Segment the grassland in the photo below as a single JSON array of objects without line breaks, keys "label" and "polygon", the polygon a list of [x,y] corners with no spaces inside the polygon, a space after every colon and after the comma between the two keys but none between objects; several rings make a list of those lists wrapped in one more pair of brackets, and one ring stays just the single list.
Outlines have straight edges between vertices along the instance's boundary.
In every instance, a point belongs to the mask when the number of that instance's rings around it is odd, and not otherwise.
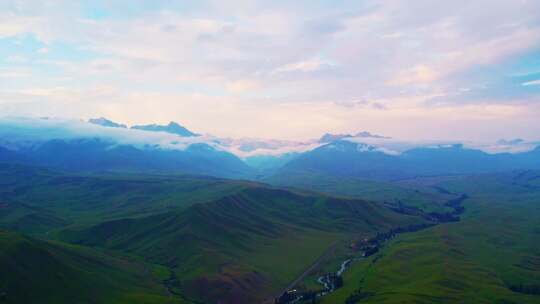
[{"label": "grassland", "polygon": [[[396,213],[378,203],[345,197],[337,198],[322,194],[282,190],[262,184],[203,177],[115,174],[74,175],[27,167],[4,165],[0,167],[0,203],[0,227],[26,233],[44,239],[75,244],[80,248],[136,258],[143,264],[160,265],[161,288],[167,290],[174,299],[196,302],[255,303],[274,296],[315,262],[332,244],[402,226],[426,221],[421,217]],[[86,282],[89,278],[79,280]]]},{"label": "grassland", "polygon": [[[166,265],[175,271],[178,278],[177,288],[192,298],[210,302],[218,298],[233,302],[254,302],[275,294],[301,273],[329,248],[332,243],[359,235],[373,234],[399,225],[406,226],[423,220],[418,218],[397,214],[375,203],[357,200],[305,195],[258,186],[254,186],[215,201],[194,205],[184,210],[141,218],[116,220],[77,229],[67,229],[59,235],[63,240],[88,246],[95,246],[127,252],[147,258],[151,262]],[[222,290],[234,290],[234,292],[218,293]],[[215,293],[202,292],[211,289]]]},{"label": "grassland", "polygon": [[293,187],[317,192],[321,192],[336,196],[359,198],[366,200],[371,200],[393,204],[402,204],[419,208],[427,212],[445,212],[450,210],[442,205],[451,197],[446,193],[441,192],[440,189],[424,186],[419,184],[395,183],[363,179],[351,177],[342,177],[327,175],[315,172],[293,171],[288,171],[287,174],[273,176],[264,180],[271,184],[282,187]]},{"label": "grassland", "polygon": [[[274,296],[317,262],[318,267],[300,284],[300,288],[317,289],[317,274],[335,271],[344,259],[359,254],[348,248],[349,242],[397,227],[428,222],[424,217],[397,213],[383,206],[404,204],[430,212],[447,210],[443,202],[465,192],[469,198],[463,202],[466,209],[459,222],[445,223],[418,232],[401,234],[385,244],[380,252],[368,259],[357,259],[344,274],[345,286],[320,300],[324,303],[345,303],[353,294],[362,295],[361,303],[537,303],[540,298],[534,293],[540,282],[540,173],[522,172],[468,176],[420,178],[393,183],[333,178],[304,180],[306,190],[283,190],[259,183],[190,176],[110,174],[74,175],[27,167],[1,165],[0,170],[0,227],[33,236],[9,232],[0,232],[0,268],[8,270],[0,275],[0,299],[8,302],[57,303],[211,303],[257,303]],[[382,200],[384,204],[359,198]]]},{"label": "grassland", "polygon": [[93,223],[129,217],[133,218],[158,214],[171,210],[180,210],[195,204],[217,199],[249,186],[250,182],[232,181],[209,177],[148,175],[138,174],[108,174],[76,175],[51,171],[39,168],[5,164],[0,164],[0,227],[35,234],[44,234],[60,227]]},{"label": "grassland", "polygon": [[[364,296],[360,303],[539,303],[540,296],[511,290],[511,286],[540,286],[540,189],[537,184],[540,174],[533,172],[516,172],[509,174],[497,174],[427,180],[430,185],[436,185],[455,193],[467,193],[470,197],[465,203],[466,211],[460,222],[443,224],[416,233],[400,235],[386,246],[379,255],[355,263],[344,275],[345,287],[324,298],[322,303],[345,303],[346,299],[360,289]],[[421,179],[413,183],[424,183]]]},{"label": "grassland", "polygon": [[15,233],[0,230],[0,303],[159,303],[184,303],[181,299],[171,298],[162,283],[162,278],[158,275],[162,270],[157,266],[122,256],[112,255],[104,252],[83,247],[37,240]]}]

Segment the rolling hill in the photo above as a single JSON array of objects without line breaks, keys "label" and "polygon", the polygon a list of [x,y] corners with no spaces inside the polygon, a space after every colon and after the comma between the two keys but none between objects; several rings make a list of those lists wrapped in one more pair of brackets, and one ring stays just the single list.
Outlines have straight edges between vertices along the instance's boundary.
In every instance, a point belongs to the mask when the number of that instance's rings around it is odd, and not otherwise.
[{"label": "rolling hill", "polygon": [[0,230],[0,298],[1,303],[152,303],[185,303],[180,299],[171,299],[159,275],[165,271],[156,266],[117,256],[113,256],[91,249],[37,240],[15,233]]},{"label": "rolling hill", "polygon": [[287,174],[272,176],[262,180],[277,187],[291,187],[319,193],[324,193],[335,196],[377,201],[382,202],[388,205],[398,205],[402,204],[407,206],[420,208],[424,211],[439,211],[443,212],[448,209],[444,207],[444,202],[453,197],[450,193],[445,193],[434,187],[402,184],[386,181],[372,180],[361,178],[334,175],[328,175],[317,172],[309,171],[288,171]]},{"label": "rolling hill", "polygon": [[[45,168],[14,164],[0,164],[0,225],[7,228],[17,226],[17,222],[29,214],[34,218],[48,219],[41,223],[45,227],[34,232],[46,233],[49,222],[65,222],[62,224],[93,222],[116,218],[146,216],[184,208],[194,204],[214,199],[233,193],[251,184],[250,182],[225,180],[219,178],[183,175],[119,174],[112,173],[90,174],[79,174],[59,172]],[[26,232],[31,227],[22,225]]]},{"label": "rolling hill", "polygon": [[[121,219],[90,226],[64,230],[59,234],[62,240],[87,246],[96,246],[123,251],[145,257],[152,262],[162,264],[174,269],[179,279],[178,288],[192,297],[209,302],[219,299],[227,303],[250,302],[257,301],[269,296],[301,272],[335,241],[343,240],[353,235],[367,235],[399,226],[405,226],[424,221],[415,217],[398,214],[375,203],[326,197],[304,195],[257,185],[246,188],[234,194],[206,203],[193,205],[181,211],[173,212],[136,219]],[[294,240],[299,244],[295,249],[301,260],[295,260],[282,243]],[[260,260],[255,257],[265,256],[269,249],[275,254]],[[216,289],[211,295],[202,291],[208,288]],[[236,279],[230,280],[232,274]]]},{"label": "rolling hill", "polygon": [[412,234],[403,234],[388,243],[380,253],[367,259],[358,259],[344,275],[344,287],[322,299],[322,303],[383,303],[405,302],[410,303],[535,303],[540,302],[540,262],[539,230],[540,172],[527,170],[503,173],[445,177],[434,179],[417,179],[406,182],[440,187],[450,192],[465,193],[470,197],[464,202],[465,211],[461,221],[440,225]]},{"label": "rolling hill", "polygon": [[[95,247],[140,257],[149,262],[169,268],[175,274],[168,284],[172,291],[194,301],[212,302],[219,300],[225,303],[254,302],[273,297],[337,242],[346,242],[350,239],[427,221],[421,217],[401,214],[374,202],[277,189],[263,184],[206,177],[182,176],[107,174],[80,175],[56,172],[46,169],[4,164],[0,169],[1,198],[4,210],[0,215],[0,226],[76,244],[86,247]],[[30,225],[25,225],[29,216],[36,220]]]}]

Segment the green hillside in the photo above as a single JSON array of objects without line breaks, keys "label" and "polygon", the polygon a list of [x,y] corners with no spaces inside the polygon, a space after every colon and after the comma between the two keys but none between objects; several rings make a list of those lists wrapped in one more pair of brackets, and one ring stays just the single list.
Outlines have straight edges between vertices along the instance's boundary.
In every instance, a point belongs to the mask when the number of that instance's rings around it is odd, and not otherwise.
[{"label": "green hillside", "polygon": [[394,205],[399,203],[420,208],[425,211],[449,211],[442,205],[453,196],[440,191],[440,189],[432,187],[432,185],[425,185],[389,182],[379,181],[349,177],[327,175],[312,171],[299,171],[289,170],[284,174],[279,174],[266,178],[264,181],[276,186],[283,187],[291,187],[330,194],[329,195],[350,197],[389,203]]},{"label": "green hillside", "polygon": [[316,261],[330,248],[338,244],[345,246],[350,240],[364,237],[395,228],[426,222],[422,217],[397,213],[379,203],[351,198],[337,198],[321,194],[277,189],[267,185],[244,181],[233,181],[206,177],[121,174],[108,173],[87,175],[75,175],[28,167],[1,165],[0,170],[1,198],[0,215],[0,227],[35,235],[41,238],[61,240],[81,246],[99,248],[138,257],[150,263],[162,265],[172,272],[172,276],[167,278],[167,285],[175,298],[189,299],[193,301],[233,303],[251,303],[274,297]]},{"label": "green hillside", "polygon": [[[467,193],[470,197],[465,203],[466,212],[460,222],[444,224],[412,234],[401,235],[387,245],[380,255],[356,262],[344,276],[344,287],[324,298],[322,303],[344,303],[348,299],[352,303],[538,303],[540,299],[540,226],[540,172],[517,172],[508,174],[498,174],[419,180],[411,181],[416,183],[437,185],[452,192]],[[352,301],[352,295],[356,295],[358,302]]]},{"label": "green hillside", "polygon": [[36,240],[19,234],[0,230],[0,299],[0,303],[181,303],[180,299],[172,299],[163,284],[159,274],[162,270],[158,267],[121,257],[113,257],[102,252],[85,248]]},{"label": "green hillside", "polygon": [[148,175],[144,174],[114,174],[110,173],[87,175],[76,175],[27,166],[0,164],[0,227],[35,233],[44,233],[55,228],[75,223],[98,222],[103,220],[130,217],[146,216],[184,208],[197,203],[216,199],[249,186],[250,182],[227,180],[209,177]]},{"label": "green hillside", "polygon": [[[256,303],[272,299],[299,277],[301,290],[316,290],[322,287],[315,281],[320,274],[335,271],[345,258],[357,257],[343,276],[345,286],[319,300],[323,303],[419,303],[452,303],[466,299],[465,303],[535,303],[539,301],[540,271],[540,240],[538,230],[540,222],[540,173],[533,171],[467,176],[418,178],[392,183],[317,177],[306,178],[300,186],[309,190],[279,189],[268,185],[245,181],[232,181],[207,177],[111,174],[73,175],[36,168],[0,165],[0,226],[41,238],[40,240],[12,232],[1,232],[0,266],[6,270],[1,278],[0,299],[5,302],[58,303]],[[363,259],[349,245],[355,241],[397,228],[428,223],[426,212],[443,212],[449,208],[445,203],[467,193],[461,220],[409,233],[404,233],[383,244],[380,251],[371,257]],[[381,199],[382,204],[360,198]],[[400,205],[413,207],[408,209],[393,208]]]},{"label": "green hillside", "polygon": [[[194,205],[184,210],[136,219],[127,219],[110,221],[86,228],[68,229],[59,235],[63,240],[89,246],[98,246],[124,251],[142,256],[153,262],[163,264],[174,269],[179,279],[178,285],[183,291],[197,298],[208,301],[230,296],[229,292],[221,293],[217,290],[229,288],[237,289],[231,301],[246,301],[261,300],[263,296],[270,296],[298,276],[328,248],[336,241],[343,241],[354,236],[367,235],[399,226],[407,226],[423,220],[398,214],[375,203],[357,200],[305,195],[258,186],[252,186],[232,195],[207,203]],[[214,294],[202,293],[208,287],[215,289]],[[236,276],[236,282],[228,277]]]}]

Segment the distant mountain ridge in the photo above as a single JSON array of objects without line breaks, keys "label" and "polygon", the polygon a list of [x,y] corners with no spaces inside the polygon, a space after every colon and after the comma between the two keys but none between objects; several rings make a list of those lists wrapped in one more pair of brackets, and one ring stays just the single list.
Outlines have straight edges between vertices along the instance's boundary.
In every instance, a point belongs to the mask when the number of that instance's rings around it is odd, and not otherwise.
[{"label": "distant mountain ridge", "polygon": [[199,136],[199,134],[194,133],[182,126],[175,122],[171,122],[167,125],[159,125],[155,124],[143,125],[136,125],[131,127],[131,129],[143,130],[147,131],[160,132],[165,132],[178,135],[185,137],[192,137]]},{"label": "distant mountain ridge", "polygon": [[71,171],[135,171],[172,173],[176,172],[224,177],[232,177],[241,178],[251,175],[251,169],[241,160],[233,154],[223,151],[219,151],[204,143],[195,143],[190,145],[184,150],[163,149],[155,147],[137,147],[132,145],[122,144],[97,138],[81,138],[69,140],[57,139],[34,144],[33,146],[22,148],[16,151],[0,147],[0,161],[37,165]]},{"label": "distant mountain ridge", "polygon": [[106,127],[126,128],[128,127],[124,124],[120,124],[107,119],[102,117],[99,118],[91,119],[88,120],[88,122],[92,124],[99,125]]},{"label": "distant mountain ridge", "polygon": [[[199,136],[175,122],[164,125],[152,124],[128,128],[123,125],[102,117],[84,122],[80,120],[5,118],[0,120],[0,161],[47,166],[73,171],[97,171],[95,170],[173,172],[243,178],[264,179],[274,175],[285,174],[291,170],[372,179],[396,179],[427,175],[476,173],[520,169],[534,169],[539,166],[538,143],[517,139],[503,140],[493,143],[468,143],[461,145],[440,141],[410,142],[401,141],[364,131],[353,134],[326,134],[318,140],[296,141],[265,139],[243,139],[221,138],[209,135]],[[88,123],[104,127],[90,127]]]},{"label": "distant mountain ridge", "polygon": [[288,174],[303,172],[307,174],[317,173],[333,176],[351,177],[380,180],[393,180],[423,176],[458,174],[469,174],[493,172],[523,169],[540,169],[540,146],[532,151],[512,154],[508,153],[491,154],[475,149],[467,148],[460,144],[413,148],[400,153],[392,153],[383,148],[379,148],[371,145],[344,140],[338,140],[322,146],[311,151],[301,154],[278,170],[275,179]]},{"label": "distant mountain ridge", "polygon": [[319,140],[319,143],[327,143],[348,138],[355,138],[353,137],[362,138],[370,138],[385,139],[389,139],[392,137],[380,136],[382,135],[373,134],[367,131],[362,131],[353,135],[349,134],[335,134],[327,133],[322,136]]},{"label": "distant mountain ridge", "polygon": [[[165,125],[154,124],[142,125],[135,125],[130,127],[130,129],[149,131],[156,132],[165,132],[178,135],[184,137],[191,137],[200,136],[200,135],[191,131],[179,124],[175,122],[171,121],[169,124]],[[127,128],[127,125],[118,123],[103,117],[98,118],[92,118],[88,120],[88,124],[89,123],[106,127],[123,128]]]},{"label": "distant mountain ridge", "polygon": [[505,139],[501,139],[497,141],[497,144],[506,145],[514,145],[519,144],[523,142],[524,142],[524,140],[520,138],[516,138],[516,139],[507,140]]}]

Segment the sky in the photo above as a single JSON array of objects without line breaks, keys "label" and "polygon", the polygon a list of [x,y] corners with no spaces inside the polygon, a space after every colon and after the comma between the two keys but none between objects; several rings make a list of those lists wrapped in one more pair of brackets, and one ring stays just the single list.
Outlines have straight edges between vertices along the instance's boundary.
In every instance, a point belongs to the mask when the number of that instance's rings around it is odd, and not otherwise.
[{"label": "sky", "polygon": [[126,0],[92,1],[54,0],[32,1],[0,0],[0,116],[56,117],[85,119],[103,116],[122,123],[135,124],[178,122],[196,132],[226,137],[282,138],[298,140],[319,137],[324,133],[354,133],[364,130],[397,138],[414,139],[496,140],[502,138],[540,139],[540,0],[373,1],[316,0],[306,1],[194,1]]}]

